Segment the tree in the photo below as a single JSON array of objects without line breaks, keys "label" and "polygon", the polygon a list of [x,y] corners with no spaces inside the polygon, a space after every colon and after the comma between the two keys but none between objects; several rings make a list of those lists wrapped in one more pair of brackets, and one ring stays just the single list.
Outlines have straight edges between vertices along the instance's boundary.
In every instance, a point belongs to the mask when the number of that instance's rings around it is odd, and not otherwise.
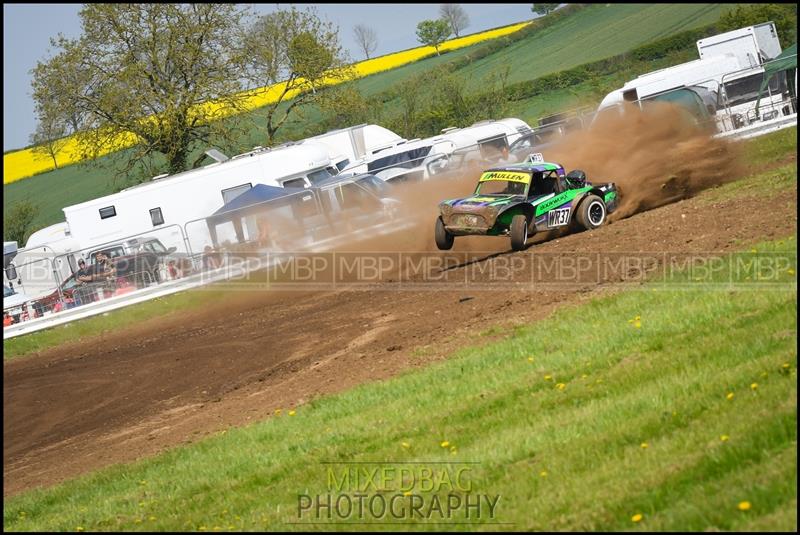
[{"label": "tree", "polygon": [[734,8],[726,11],[720,16],[718,24],[721,33],[770,21],[775,23],[776,28],[780,42],[783,48],[787,47],[796,42],[797,14],[797,4],[750,4],[748,5],[738,5]]},{"label": "tree", "polygon": [[355,25],[354,32],[356,41],[366,57],[366,59],[370,59],[370,54],[376,50],[377,46],[377,34],[373,29],[362,24]]},{"label": "tree", "polygon": [[[332,23],[321,21],[314,8],[308,8],[303,12],[293,7],[289,10],[279,10],[262,17],[250,28],[245,40],[245,47],[250,75],[259,80],[261,85],[270,85],[285,82],[280,86],[277,100],[266,107],[267,112],[266,129],[269,145],[274,144],[275,134],[296,109],[318,101],[318,91],[328,85],[353,78],[352,69],[345,68],[346,58],[339,43],[338,30]],[[289,105],[280,106],[290,99]]]},{"label": "tree", "polygon": [[440,17],[448,22],[455,37],[459,37],[460,31],[469,26],[469,18],[465,10],[458,4],[440,4]]},{"label": "tree", "polygon": [[315,124],[312,131],[307,131],[308,137],[328,131],[365,123],[377,123],[382,106],[378,103],[366,98],[354,84],[342,84],[335,87],[327,89],[321,94],[317,104],[323,116],[322,120]]},{"label": "tree", "polygon": [[36,154],[41,154],[51,158],[56,169],[58,169],[57,155],[66,144],[69,132],[69,128],[60,114],[44,112],[38,114],[40,118],[35,131],[30,136],[29,141],[33,146],[32,151]]},{"label": "tree", "polygon": [[439,56],[439,47],[443,41],[447,39],[451,33],[450,25],[447,21],[440,19],[438,20],[426,20],[419,23],[417,27],[416,33],[418,41],[428,46],[433,46]]},{"label": "tree", "polygon": [[32,224],[39,211],[38,207],[28,200],[22,200],[13,203],[4,216],[3,229],[4,241],[15,241],[22,247],[30,233]]},{"label": "tree", "polygon": [[548,15],[550,12],[555,10],[561,4],[555,3],[551,4],[532,4],[531,10],[541,15]]},{"label": "tree", "polygon": [[[195,148],[206,148],[220,139],[231,139],[232,131],[217,119],[243,109],[244,96],[239,93],[248,87],[240,32],[249,9],[230,4],[104,4],[85,4],[80,13],[83,32],[76,40],[60,36],[50,43],[59,50],[55,56],[38,64],[32,71],[33,96],[38,108],[40,123],[68,123],[81,132],[77,137],[82,156],[92,158],[119,149],[119,139],[132,136],[137,144],[135,151],[123,151],[127,156],[126,171],[157,154],[163,155],[169,174],[187,169],[189,155]],[[191,166],[200,165],[200,157]]]}]

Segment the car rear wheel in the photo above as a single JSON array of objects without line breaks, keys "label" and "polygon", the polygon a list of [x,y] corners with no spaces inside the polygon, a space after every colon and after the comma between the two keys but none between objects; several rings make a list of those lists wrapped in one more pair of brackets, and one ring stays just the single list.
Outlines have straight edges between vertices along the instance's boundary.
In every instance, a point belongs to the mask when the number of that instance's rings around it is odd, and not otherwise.
[{"label": "car rear wheel", "polygon": [[510,230],[511,244],[512,250],[519,251],[524,249],[528,238],[528,220],[526,216],[522,214],[513,216]]},{"label": "car rear wheel", "polygon": [[438,217],[436,222],[435,233],[435,238],[436,244],[439,250],[450,250],[454,243],[455,236],[447,231],[441,217]]},{"label": "car rear wheel", "polygon": [[587,230],[592,230],[601,226],[606,221],[607,212],[605,203],[597,195],[588,195],[579,206],[577,216],[577,220],[581,227]]}]

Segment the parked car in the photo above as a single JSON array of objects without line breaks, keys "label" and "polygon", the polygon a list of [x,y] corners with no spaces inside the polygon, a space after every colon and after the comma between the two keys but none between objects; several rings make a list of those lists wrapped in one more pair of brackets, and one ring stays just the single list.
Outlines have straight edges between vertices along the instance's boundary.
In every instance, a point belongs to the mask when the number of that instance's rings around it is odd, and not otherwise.
[{"label": "parked car", "polygon": [[7,313],[12,318],[14,323],[20,322],[20,316],[23,311],[23,304],[31,302],[31,298],[23,293],[16,291],[13,287],[4,285],[3,286],[4,291],[3,298],[3,307],[4,317]]},{"label": "parked car", "polygon": [[149,237],[131,239],[120,243],[101,247],[91,251],[88,256],[88,263],[91,267],[97,264],[97,257],[98,253],[104,253],[116,270],[116,276],[129,279],[130,283],[138,287],[146,286],[154,282],[160,282],[161,274],[161,269],[164,264],[164,258],[176,251],[175,247],[166,248],[157,238]]}]

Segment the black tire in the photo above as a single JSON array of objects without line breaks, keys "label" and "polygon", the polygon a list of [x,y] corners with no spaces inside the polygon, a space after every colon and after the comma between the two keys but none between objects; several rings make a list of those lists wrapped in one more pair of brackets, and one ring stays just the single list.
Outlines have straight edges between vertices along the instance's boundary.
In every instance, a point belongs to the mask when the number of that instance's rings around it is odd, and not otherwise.
[{"label": "black tire", "polygon": [[605,223],[607,216],[607,209],[605,204],[601,198],[595,195],[588,195],[580,204],[576,215],[577,221],[581,228],[588,230],[592,230],[601,226]]},{"label": "black tire", "polygon": [[513,216],[510,228],[511,246],[514,251],[519,251],[524,249],[528,238],[528,220],[526,216],[522,214]]},{"label": "black tire", "polygon": [[455,236],[447,231],[441,217],[438,217],[436,222],[435,233],[435,238],[436,244],[439,250],[450,250],[454,243]]}]

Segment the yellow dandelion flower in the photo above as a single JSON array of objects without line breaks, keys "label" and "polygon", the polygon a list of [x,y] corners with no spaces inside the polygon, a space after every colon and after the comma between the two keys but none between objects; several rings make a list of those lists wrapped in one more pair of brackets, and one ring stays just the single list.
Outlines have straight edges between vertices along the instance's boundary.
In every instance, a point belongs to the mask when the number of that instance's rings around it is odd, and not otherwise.
[{"label": "yellow dandelion flower", "polygon": [[752,390],[756,390],[758,388],[758,384],[756,383],[752,383],[750,386],[750,387]]},{"label": "yellow dandelion flower", "polygon": [[638,320],[637,319],[634,323],[634,327],[638,329],[641,328],[641,322]]},{"label": "yellow dandelion flower", "polygon": [[753,253],[757,253],[757,249],[753,248],[751,248],[750,252]]},{"label": "yellow dandelion flower", "polygon": [[746,511],[750,510],[752,504],[748,501],[742,501],[737,506],[740,511]]},{"label": "yellow dandelion flower", "polygon": [[454,452],[456,451],[456,447],[454,446],[453,446],[449,449],[452,449],[450,450]]},{"label": "yellow dandelion flower", "polygon": [[157,518],[153,516],[149,516],[148,520],[151,521],[155,521],[156,519]]},{"label": "yellow dandelion flower", "polygon": [[280,415],[282,411],[283,410],[279,408],[274,411],[274,412],[276,415]]},{"label": "yellow dandelion flower", "polygon": [[640,444],[640,447],[643,449],[647,449],[649,446],[649,444],[645,442],[644,442]]},{"label": "yellow dandelion flower", "polygon": [[207,529],[208,528],[204,526],[200,526],[198,529],[198,531],[206,531]]},{"label": "yellow dandelion flower", "polygon": [[783,369],[788,369],[790,368],[790,364],[788,363],[784,363],[782,366]]},{"label": "yellow dandelion flower", "polygon": [[545,375],[544,378],[544,380],[548,381],[552,380],[552,376],[550,375]]},{"label": "yellow dandelion flower", "polygon": [[795,274],[795,270],[791,269],[788,269],[787,272],[789,275],[793,275]]},{"label": "yellow dandelion flower", "polygon": [[566,387],[567,386],[563,383],[558,383],[556,386],[556,388],[563,391]]},{"label": "yellow dandelion flower", "polygon": [[543,478],[548,476],[548,472],[545,470],[543,470],[539,473],[540,477],[544,477]]},{"label": "yellow dandelion flower", "polygon": [[635,316],[634,320],[636,321],[640,321],[641,317],[638,315],[636,316]]},{"label": "yellow dandelion flower", "polygon": [[294,416],[296,413],[296,411],[294,410],[290,410],[288,413],[289,416]]},{"label": "yellow dandelion flower", "polygon": [[410,448],[410,444],[407,442],[403,442],[402,441],[401,446],[406,449]]},{"label": "yellow dandelion flower", "polygon": [[411,491],[407,491],[402,494],[405,496],[411,496],[412,494],[412,492]]},{"label": "yellow dandelion flower", "polygon": [[532,362],[530,363],[534,362],[534,358],[532,357],[528,357],[528,362]]},{"label": "yellow dandelion flower", "polygon": [[728,441],[729,440],[729,436],[727,435],[721,435],[720,438],[721,441],[724,442]]},{"label": "yellow dandelion flower", "polygon": [[734,393],[730,392],[726,395],[726,399],[728,400],[732,400],[734,397]]},{"label": "yellow dandelion flower", "polygon": [[641,513],[637,513],[631,517],[631,521],[635,523],[637,523],[641,521],[643,519],[643,515]]},{"label": "yellow dandelion flower", "polygon": [[134,523],[137,524],[141,523],[142,521],[141,519],[137,518],[135,520],[134,518]]},{"label": "yellow dandelion flower", "polygon": [[441,447],[444,448],[448,448],[450,445],[449,441],[442,441],[440,444]]}]

